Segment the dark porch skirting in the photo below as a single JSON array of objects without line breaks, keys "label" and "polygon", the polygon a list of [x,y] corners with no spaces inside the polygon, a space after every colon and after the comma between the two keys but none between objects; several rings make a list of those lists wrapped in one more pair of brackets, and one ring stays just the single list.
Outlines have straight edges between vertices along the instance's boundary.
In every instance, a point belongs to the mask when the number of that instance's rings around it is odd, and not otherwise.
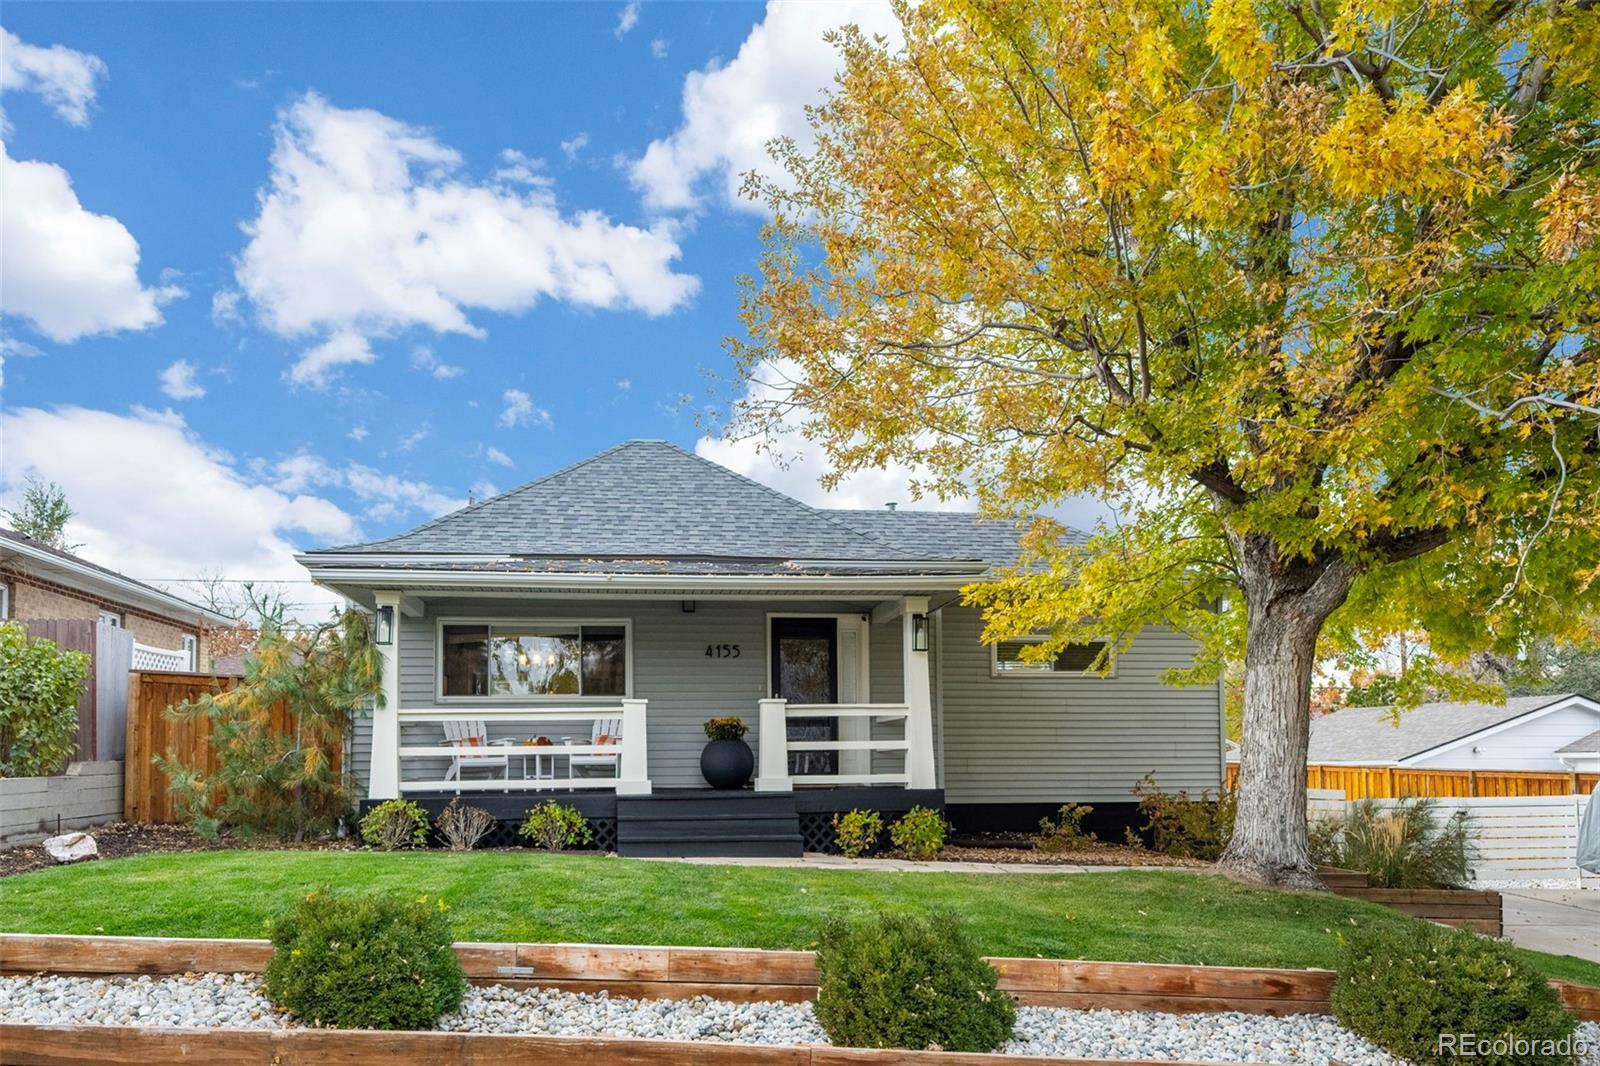
[{"label": "dark porch skirting", "polygon": [[[486,809],[499,823],[481,843],[486,847],[516,846],[525,842],[515,834],[528,808],[547,799],[576,807],[589,821],[594,834],[593,849],[640,857],[695,856],[731,857],[735,856],[796,857],[807,851],[834,852],[833,815],[855,809],[879,811],[887,824],[916,805],[943,810],[943,790],[915,790],[896,787],[855,786],[835,788],[798,788],[792,793],[760,793],[748,790],[663,789],[644,796],[621,796],[589,790],[549,790],[503,793],[477,791],[461,795],[461,804]],[[434,817],[456,796],[450,791],[406,794]],[[363,799],[359,813],[366,814],[376,803]]]}]

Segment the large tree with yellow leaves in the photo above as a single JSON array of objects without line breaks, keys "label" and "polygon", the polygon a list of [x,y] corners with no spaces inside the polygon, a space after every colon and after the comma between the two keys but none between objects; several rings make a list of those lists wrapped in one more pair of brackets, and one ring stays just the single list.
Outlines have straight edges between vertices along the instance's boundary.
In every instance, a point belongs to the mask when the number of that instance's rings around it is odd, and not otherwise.
[{"label": "large tree with yellow leaves", "polygon": [[1327,648],[1404,632],[1425,635],[1440,656],[1516,647],[1535,633],[1574,636],[1600,597],[1600,247],[1600,11],[1591,0],[1383,0],[1367,3],[926,0],[899,8],[904,44],[838,33],[843,68],[835,91],[813,113],[815,149],[775,146],[788,177],[749,186],[773,211],[759,272],[746,288],[747,338],[733,343],[742,370],[763,382],[739,411],[746,431],[799,420],[841,473],[899,460],[926,470],[922,491],[976,490],[995,513],[1033,514],[1081,491],[1108,497],[1123,517],[1075,547],[1047,520],[1030,524],[1023,563],[998,583],[967,590],[986,610],[990,638],[1048,630],[1040,656],[1085,637],[1110,638],[1113,657],[1147,624],[1176,626],[1201,640],[1196,666],[1173,680],[1210,680],[1231,655],[1245,662],[1242,768],[1237,825],[1224,863],[1242,877],[1314,885],[1306,847],[1304,774],[1312,665]]}]

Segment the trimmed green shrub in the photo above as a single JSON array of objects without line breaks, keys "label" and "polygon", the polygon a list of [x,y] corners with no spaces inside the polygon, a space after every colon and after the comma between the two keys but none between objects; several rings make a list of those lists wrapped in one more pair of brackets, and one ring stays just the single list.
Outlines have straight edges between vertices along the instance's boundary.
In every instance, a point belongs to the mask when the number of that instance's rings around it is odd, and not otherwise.
[{"label": "trimmed green shrub", "polygon": [[468,986],[451,945],[451,932],[444,900],[424,895],[405,900],[373,896],[342,896],[323,889],[309,893],[290,914],[269,924],[275,950],[264,977],[267,998],[306,1024],[342,1028],[383,1029],[430,1029],[442,1015],[460,1006]]},{"label": "trimmed green shrub", "polygon": [[[1345,936],[1331,1003],[1338,1022],[1388,1051],[1419,1064],[1473,1061],[1488,1066],[1570,1066],[1574,1058],[1569,1047],[1576,1022],[1562,1008],[1555,990],[1506,945],[1472,933],[1416,921],[1402,927],[1360,928]],[[1467,1036],[1484,1043],[1469,1051],[1459,1043]],[[1555,1053],[1564,1041],[1570,1042],[1566,1055]]]},{"label": "trimmed green shrub", "polygon": [[1310,826],[1308,841],[1313,859],[1318,863],[1366,872],[1375,887],[1396,888],[1461,886],[1469,881],[1473,831],[1468,813],[1459,809],[1447,817],[1440,817],[1433,799],[1403,799],[1384,807],[1369,798],[1353,804],[1342,817],[1317,818]]},{"label": "trimmed green shrub", "polygon": [[369,844],[387,852],[408,847],[426,847],[429,821],[426,811],[416,802],[400,799],[390,799],[375,806],[360,822],[361,837]]},{"label": "trimmed green shrub", "polygon": [[915,806],[904,815],[890,828],[891,843],[907,858],[915,860],[926,860],[934,858],[943,849],[946,835],[946,827],[942,814],[930,808]]},{"label": "trimmed green shrub", "polygon": [[1092,806],[1068,804],[1061,807],[1055,818],[1046,817],[1040,821],[1040,830],[1035,839],[1035,847],[1042,852],[1059,852],[1080,849],[1097,842],[1096,835],[1083,831],[1082,824],[1085,817],[1093,811]]},{"label": "trimmed green shrub", "polygon": [[833,816],[832,823],[840,853],[845,857],[854,858],[870,854],[875,850],[883,832],[883,820],[878,811],[853,809],[851,811]]},{"label": "trimmed green shrub", "polygon": [[1132,791],[1139,801],[1140,811],[1146,819],[1145,830],[1150,836],[1154,850],[1176,857],[1214,860],[1220,857],[1231,838],[1236,814],[1237,795],[1234,790],[1225,789],[1215,797],[1205,792],[1199,798],[1191,798],[1187,792],[1165,793],[1158,789],[1153,775],[1147,775]]},{"label": "trimmed green shrub", "polygon": [[83,652],[64,650],[49,640],[28,638],[23,626],[15,622],[0,623],[0,777],[46,776],[60,771],[76,749],[78,700],[90,657]]},{"label": "trimmed green shrub", "polygon": [[982,958],[953,915],[939,914],[927,918],[901,914],[882,914],[857,923],[836,917],[825,923],[817,953],[818,991],[815,1015],[835,1046],[976,1052],[991,1052],[1011,1038],[1017,1010],[1010,996],[998,990],[998,973]]},{"label": "trimmed green shrub", "polygon": [[517,832],[536,846],[552,851],[561,851],[567,848],[584,846],[592,842],[593,834],[587,819],[577,808],[552,801],[547,801],[535,805],[527,811],[524,822]]}]

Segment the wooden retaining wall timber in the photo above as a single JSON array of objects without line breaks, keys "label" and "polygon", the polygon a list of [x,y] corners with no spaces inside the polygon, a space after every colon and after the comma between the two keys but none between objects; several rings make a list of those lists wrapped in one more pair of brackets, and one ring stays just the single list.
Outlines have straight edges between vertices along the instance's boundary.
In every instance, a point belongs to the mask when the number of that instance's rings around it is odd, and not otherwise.
[{"label": "wooden retaining wall timber", "polygon": [[1371,887],[1368,875],[1363,872],[1322,866],[1318,871],[1324,882],[1334,894],[1376,903],[1422,919],[1498,937],[1503,934],[1503,901],[1500,893],[1490,890],[1458,889],[1394,889]]},{"label": "wooden retaining wall timber", "polygon": [[92,1061],[117,1066],[165,1066],[178,1062],[247,1066],[393,1066],[397,1063],[427,1063],[431,1066],[684,1066],[687,1062],[699,1066],[1197,1066],[1190,1064],[1150,1060],[1100,1060],[799,1046],[768,1046],[612,1038],[418,1032],[393,1033],[364,1030],[212,1030],[87,1026],[0,1025],[0,1063],[22,1066],[62,1066]]},{"label": "wooden retaining wall timber", "polygon": [[[455,947],[468,979],[477,984],[535,985],[646,998],[680,998],[700,994],[738,1001],[765,1000],[802,1001],[816,996],[816,976],[812,952],[684,947],[461,943]],[[1331,971],[991,958],[1001,977],[999,986],[1027,1005],[1181,1012],[1238,1011],[1260,1014],[1326,1012],[1333,979]],[[0,937],[0,973],[48,972],[85,975],[208,972],[261,972],[272,954],[268,941],[7,934]]]}]

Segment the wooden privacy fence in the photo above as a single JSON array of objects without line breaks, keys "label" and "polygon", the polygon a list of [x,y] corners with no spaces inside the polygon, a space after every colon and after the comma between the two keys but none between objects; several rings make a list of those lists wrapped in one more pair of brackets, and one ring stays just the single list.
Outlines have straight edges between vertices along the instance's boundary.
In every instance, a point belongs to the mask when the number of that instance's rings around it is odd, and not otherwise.
[{"label": "wooden privacy fence", "polygon": [[[1555,796],[1586,795],[1600,782],[1600,773],[1479,770],[1433,770],[1398,767],[1313,764],[1307,767],[1307,788],[1342,791],[1347,799],[1388,799],[1420,796],[1446,798]],[[1237,787],[1239,766],[1235,763],[1227,766],[1227,785]]]},{"label": "wooden privacy fence", "polygon": [[[208,776],[217,772],[219,762],[211,734],[211,722],[202,716],[180,721],[164,714],[166,709],[216,691],[229,690],[242,679],[234,676],[216,677],[209,674],[143,671],[130,674],[124,812],[125,821],[154,824],[180,821],[167,776],[155,764],[155,757],[173,753],[186,765],[195,766]],[[273,729],[286,733],[294,730],[294,719],[281,704],[271,709]],[[335,744],[329,758],[335,775],[341,771],[343,744]]]}]

